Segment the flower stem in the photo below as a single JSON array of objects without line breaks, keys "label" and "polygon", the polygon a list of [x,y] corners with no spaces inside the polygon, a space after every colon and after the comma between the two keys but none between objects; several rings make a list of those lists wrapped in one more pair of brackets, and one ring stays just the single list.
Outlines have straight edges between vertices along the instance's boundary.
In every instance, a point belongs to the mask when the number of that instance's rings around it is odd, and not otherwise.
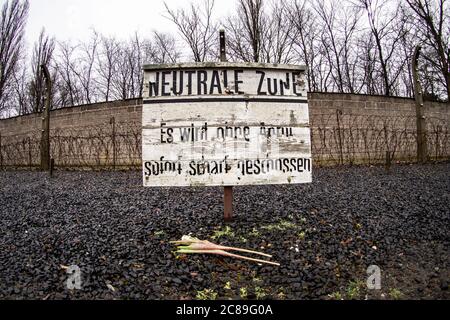
[{"label": "flower stem", "polygon": [[190,254],[188,253],[197,254],[213,254],[231,257],[250,261],[258,263],[269,264],[269,265],[280,266],[280,264],[278,263],[263,260],[251,258],[234,254],[227,252],[223,250],[179,250],[178,253],[185,254]]}]

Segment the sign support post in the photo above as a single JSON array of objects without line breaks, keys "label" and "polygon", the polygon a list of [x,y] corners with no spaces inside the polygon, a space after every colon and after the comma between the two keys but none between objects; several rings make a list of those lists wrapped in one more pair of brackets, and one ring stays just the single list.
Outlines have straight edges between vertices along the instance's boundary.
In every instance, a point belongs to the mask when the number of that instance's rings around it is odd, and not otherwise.
[{"label": "sign support post", "polygon": [[[224,218],[225,222],[231,222],[233,219],[233,187],[231,186],[225,186],[224,189]],[[227,62],[226,53],[226,45],[225,32],[222,28],[222,30],[220,30],[220,61],[223,62]]]}]

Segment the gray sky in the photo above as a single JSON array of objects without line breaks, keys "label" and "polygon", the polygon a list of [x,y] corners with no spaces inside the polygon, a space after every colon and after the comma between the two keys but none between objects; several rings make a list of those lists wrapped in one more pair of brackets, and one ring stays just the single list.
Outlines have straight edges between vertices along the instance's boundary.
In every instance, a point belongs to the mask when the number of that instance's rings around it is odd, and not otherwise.
[{"label": "gray sky", "polygon": [[[121,38],[127,38],[137,31],[143,35],[154,30],[177,32],[175,28],[169,20],[162,16],[166,14],[163,0],[30,0],[30,11],[26,34],[27,41],[30,46],[36,41],[43,26],[49,35],[53,36],[58,40],[84,40],[90,37],[90,29],[94,28],[101,33],[107,35],[115,35]],[[216,0],[215,5],[216,16],[223,16],[233,11],[235,4],[235,0]],[[170,8],[175,8],[189,5],[190,1],[182,0],[166,0]],[[195,3],[201,4],[201,0],[191,0]],[[2,4],[6,1],[0,0]]]}]

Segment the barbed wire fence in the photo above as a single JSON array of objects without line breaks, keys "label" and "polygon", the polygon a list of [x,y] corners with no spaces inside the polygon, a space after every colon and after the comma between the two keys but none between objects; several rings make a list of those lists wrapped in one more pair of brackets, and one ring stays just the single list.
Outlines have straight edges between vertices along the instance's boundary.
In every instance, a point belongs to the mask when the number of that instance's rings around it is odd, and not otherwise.
[{"label": "barbed wire fence", "polygon": [[[416,162],[417,134],[415,128],[416,116],[388,116],[343,114],[338,109],[335,114],[315,114],[311,119],[312,153],[315,165],[383,164],[387,161],[398,162]],[[135,169],[141,167],[142,152],[141,141],[141,123],[136,121],[125,121],[116,123],[115,119],[101,124],[51,130],[51,155],[55,162],[56,167],[70,169]],[[40,132],[31,131],[24,134],[13,136],[0,136],[0,169],[11,168],[33,169],[40,167]],[[427,118],[428,161],[450,160],[450,138],[449,127],[445,120],[436,118]]]},{"label": "barbed wire fence", "polygon": [[[342,115],[338,110],[336,116],[328,114],[317,115],[312,118],[311,128],[312,136],[312,153],[316,164],[324,165],[329,164],[333,165],[340,164],[384,164],[387,160],[401,162],[415,162],[417,157],[417,133],[415,129],[416,116],[388,116],[366,115]],[[428,156],[430,161],[438,161],[450,159],[450,150],[449,129],[444,120],[436,118],[428,118],[427,123]]]}]

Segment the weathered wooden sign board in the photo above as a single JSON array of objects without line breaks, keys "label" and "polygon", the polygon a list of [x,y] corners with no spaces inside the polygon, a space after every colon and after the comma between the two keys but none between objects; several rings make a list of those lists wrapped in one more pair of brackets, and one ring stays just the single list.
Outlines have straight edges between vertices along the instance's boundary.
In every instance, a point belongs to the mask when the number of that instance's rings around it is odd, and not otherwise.
[{"label": "weathered wooden sign board", "polygon": [[143,176],[144,186],[154,187],[177,186],[223,186],[308,183],[312,181],[311,142],[309,124],[309,116],[304,67],[289,65],[280,65],[245,63],[200,63],[198,64],[154,65],[145,66],[143,101],[142,138]]}]

